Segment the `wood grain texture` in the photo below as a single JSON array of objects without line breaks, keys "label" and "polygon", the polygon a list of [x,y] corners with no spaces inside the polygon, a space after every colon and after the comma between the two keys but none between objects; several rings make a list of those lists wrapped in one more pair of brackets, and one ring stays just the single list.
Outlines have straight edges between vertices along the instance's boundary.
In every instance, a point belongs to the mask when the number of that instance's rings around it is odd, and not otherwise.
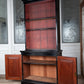
[{"label": "wood grain texture", "polygon": [[56,70],[56,66],[46,66],[46,72],[47,76],[45,77],[54,78],[56,79],[57,77]]},{"label": "wood grain texture", "polygon": [[[33,3],[27,4],[25,4],[25,14],[26,22],[25,20],[26,25],[26,29],[43,29],[50,28],[53,30],[46,29],[48,30],[42,30],[30,31],[26,31],[26,48],[29,49],[56,49],[56,30],[52,28],[55,28],[56,26],[56,18],[51,18],[54,17],[55,17],[55,0],[47,0],[45,1],[41,1]],[[46,19],[41,19],[43,18],[48,18]],[[36,19],[38,20],[35,20]]]},{"label": "wood grain texture", "polygon": [[48,49],[56,49],[56,30],[48,30]]},{"label": "wood grain texture", "polygon": [[56,79],[54,78],[50,78],[37,76],[30,76],[26,78],[26,79],[38,81],[47,82],[52,83],[56,83]]},{"label": "wood grain texture", "polygon": [[30,65],[27,64],[23,64],[23,79],[27,78],[26,77],[30,75]]},{"label": "wood grain texture", "polygon": [[[25,7],[25,15],[26,19],[30,19],[41,18],[45,17],[49,16],[47,17],[55,16],[55,0],[50,0],[46,1],[42,1],[34,3],[26,4]],[[31,9],[31,10],[30,11],[30,9]],[[46,11],[47,11],[47,12],[46,13]]]},{"label": "wood grain texture", "polygon": [[6,74],[6,79],[9,80],[21,80],[22,78],[22,68],[21,55],[5,55],[5,60]]},{"label": "wood grain texture", "polygon": [[35,65],[31,64],[30,67],[30,75],[39,76],[44,77],[44,66],[42,65]]},{"label": "wood grain texture", "polygon": [[76,58],[72,58],[68,57],[58,56],[58,84],[77,84],[77,71]]}]

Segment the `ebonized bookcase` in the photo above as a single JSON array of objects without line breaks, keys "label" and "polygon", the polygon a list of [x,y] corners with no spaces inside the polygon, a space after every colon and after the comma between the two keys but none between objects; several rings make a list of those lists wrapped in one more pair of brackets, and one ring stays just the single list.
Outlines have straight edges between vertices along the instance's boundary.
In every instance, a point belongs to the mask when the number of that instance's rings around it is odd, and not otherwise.
[{"label": "ebonized bookcase", "polygon": [[59,10],[59,0],[22,0],[24,4],[25,14],[25,23],[26,39],[26,47],[25,51],[21,51],[22,57],[22,84],[57,84],[58,78],[57,73],[58,75],[57,66],[57,56],[61,56],[62,52],[60,49],[60,27]]}]

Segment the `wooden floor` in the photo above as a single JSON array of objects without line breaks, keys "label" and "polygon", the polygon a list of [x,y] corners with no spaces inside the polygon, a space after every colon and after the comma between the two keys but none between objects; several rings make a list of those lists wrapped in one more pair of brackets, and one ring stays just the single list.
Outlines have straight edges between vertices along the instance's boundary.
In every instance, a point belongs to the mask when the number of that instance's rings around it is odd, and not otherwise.
[{"label": "wooden floor", "polygon": [[[21,84],[21,81],[13,81],[2,79],[0,77],[0,84]],[[84,84],[84,79],[82,78],[80,79],[78,79],[78,84]]]}]

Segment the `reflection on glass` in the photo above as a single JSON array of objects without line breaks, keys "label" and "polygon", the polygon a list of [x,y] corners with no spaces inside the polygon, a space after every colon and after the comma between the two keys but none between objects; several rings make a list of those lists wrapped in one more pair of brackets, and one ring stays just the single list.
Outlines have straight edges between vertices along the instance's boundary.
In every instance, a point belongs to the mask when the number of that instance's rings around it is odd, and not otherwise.
[{"label": "reflection on glass", "polygon": [[62,30],[63,30],[62,33],[62,42],[65,43],[79,43],[80,41],[80,20],[79,16],[80,18],[79,11],[80,13],[79,9],[80,5],[79,7],[79,0],[62,0],[62,27],[63,25]]},{"label": "reflection on glass", "polygon": [[7,44],[8,42],[8,34],[7,21],[7,4],[6,0],[0,0],[0,12],[1,10],[0,15],[0,44]]},{"label": "reflection on glass", "polygon": [[22,1],[23,0],[14,0],[14,13],[15,25],[15,29],[14,27],[15,32],[14,33],[15,41],[14,41],[16,44],[25,43],[25,30],[23,18],[24,18],[24,5]]}]

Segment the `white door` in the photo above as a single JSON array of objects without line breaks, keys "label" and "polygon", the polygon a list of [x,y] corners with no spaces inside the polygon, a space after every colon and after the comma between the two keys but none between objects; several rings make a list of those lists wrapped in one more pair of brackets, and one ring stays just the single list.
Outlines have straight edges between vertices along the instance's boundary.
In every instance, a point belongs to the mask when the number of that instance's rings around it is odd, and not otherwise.
[{"label": "white door", "polygon": [[[16,6],[14,8],[14,1],[16,0],[12,1],[14,0],[0,0],[0,12],[1,10],[0,15],[0,75],[4,75],[5,73],[5,54],[20,54],[20,50],[24,50],[25,49],[25,45],[23,41],[23,43],[20,42],[25,39],[20,39],[20,37],[24,38],[22,37],[23,35],[22,30],[24,29],[22,24],[17,27],[15,23],[16,19],[15,20],[16,14],[15,16],[16,12],[15,14],[16,10],[15,12],[14,9]],[[15,38],[16,34],[19,34],[16,36],[20,36],[16,38],[16,41]],[[22,0],[18,0],[18,4],[20,1]],[[16,31],[15,29],[16,27]]]}]

